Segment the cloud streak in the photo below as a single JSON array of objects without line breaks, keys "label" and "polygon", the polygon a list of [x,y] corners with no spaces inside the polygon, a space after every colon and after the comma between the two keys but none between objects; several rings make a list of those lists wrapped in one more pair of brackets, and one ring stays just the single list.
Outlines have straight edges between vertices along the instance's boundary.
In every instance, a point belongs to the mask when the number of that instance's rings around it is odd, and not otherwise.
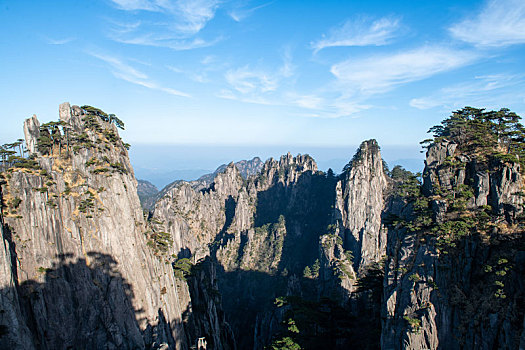
[{"label": "cloud streak", "polygon": [[270,5],[275,1],[270,1],[272,2],[268,2],[261,5],[250,8],[240,7],[233,9],[232,10],[228,12],[228,14],[234,21],[239,22],[240,22],[250,16],[256,11],[269,5]]},{"label": "cloud streak", "polygon": [[453,37],[471,44],[482,47],[500,47],[525,43],[525,2],[522,0],[490,0],[486,4],[476,16],[464,20],[449,28],[449,30]]},{"label": "cloud streak", "polygon": [[331,29],[329,34],[322,39],[311,43],[311,47],[317,52],[323,49],[331,47],[358,46],[379,46],[388,44],[400,28],[400,19],[391,17],[386,17],[374,20],[363,18],[356,20],[348,20],[340,27]]},{"label": "cloud streak", "polygon": [[295,67],[292,61],[292,56],[290,48],[286,46],[282,55],[282,65],[278,68],[274,70],[270,70],[253,68],[248,65],[234,69],[229,69],[224,76],[226,81],[235,92],[244,95],[251,95],[251,100],[260,100],[260,96],[275,92],[280,86],[284,82],[290,83],[295,73]]},{"label": "cloud streak", "polygon": [[[493,103],[497,105],[514,101],[515,102],[523,98],[524,94],[517,94],[516,91],[522,91],[525,84],[524,75],[495,74],[497,75],[476,76],[472,81],[457,84],[441,89],[435,93],[425,97],[417,98],[413,98],[409,103],[412,107],[423,110],[439,107],[450,109],[458,108],[467,105],[476,105],[485,106]],[[510,96],[516,97],[509,99]]]},{"label": "cloud streak", "polygon": [[226,81],[237,91],[242,94],[255,94],[260,93],[262,94],[276,90],[278,86],[278,76],[259,70],[252,70],[248,65],[240,68],[229,70],[225,75]]},{"label": "cloud streak", "polygon": [[63,45],[71,42],[75,40],[75,38],[71,37],[60,39],[55,39],[47,37],[44,37],[48,44],[53,45]]},{"label": "cloud streak", "polygon": [[198,33],[206,24],[209,21],[213,18],[220,2],[216,0],[180,0],[176,2],[171,10],[181,21],[175,25],[178,30],[184,33],[192,35]]},{"label": "cloud streak", "polygon": [[135,35],[127,38],[120,35],[112,35],[111,38],[117,42],[127,44],[169,48],[178,51],[183,51],[212,46],[223,39],[219,37],[211,41],[207,41],[200,38],[178,39],[158,33],[150,33],[142,35]]},{"label": "cloud streak", "polygon": [[331,67],[331,72],[344,87],[355,93],[369,95],[388,91],[399,85],[421,80],[438,74],[465,66],[474,62],[479,57],[475,52],[454,50],[438,46],[425,46],[408,51],[380,56],[376,56],[358,59],[350,59],[336,64]]},{"label": "cloud streak", "polygon": [[153,11],[157,10],[157,8],[156,1],[146,0],[111,0],[117,7],[123,10],[131,11],[138,10],[144,10]]},{"label": "cloud streak", "polygon": [[137,85],[150,89],[161,91],[173,95],[183,97],[191,97],[189,94],[167,87],[162,86],[153,81],[144,73],[139,71],[130,65],[115,57],[104,55],[98,53],[88,52],[88,54],[108,64],[111,69],[112,74],[117,78],[128,82]]},{"label": "cloud streak", "polygon": [[187,50],[211,46],[222,39],[220,37],[210,40],[195,37],[214,17],[220,3],[219,0],[110,0],[120,9],[126,11],[147,11],[156,13],[158,20],[151,22],[113,23],[114,27],[109,36],[112,40],[126,44],[165,47],[175,50]]}]

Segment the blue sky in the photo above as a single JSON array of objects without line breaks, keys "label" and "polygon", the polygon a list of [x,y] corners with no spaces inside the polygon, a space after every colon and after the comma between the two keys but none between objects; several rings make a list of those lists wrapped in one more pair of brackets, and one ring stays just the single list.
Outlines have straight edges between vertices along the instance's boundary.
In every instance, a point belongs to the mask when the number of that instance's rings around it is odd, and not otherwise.
[{"label": "blue sky", "polygon": [[[0,140],[6,143],[21,136],[21,120],[35,113],[42,120],[57,119],[58,103],[90,104],[116,114],[126,122],[125,140],[140,148],[144,145],[208,145],[210,149],[233,146],[261,147],[261,153],[270,146],[317,148],[353,148],[365,139],[376,138],[384,148],[414,145],[426,137],[426,131],[456,109],[468,105],[493,109],[507,107],[521,115],[525,113],[525,2],[521,0],[480,1],[312,1],[123,0],[58,1],[0,0],[0,94],[2,102]],[[398,156],[413,158],[416,151]]]}]

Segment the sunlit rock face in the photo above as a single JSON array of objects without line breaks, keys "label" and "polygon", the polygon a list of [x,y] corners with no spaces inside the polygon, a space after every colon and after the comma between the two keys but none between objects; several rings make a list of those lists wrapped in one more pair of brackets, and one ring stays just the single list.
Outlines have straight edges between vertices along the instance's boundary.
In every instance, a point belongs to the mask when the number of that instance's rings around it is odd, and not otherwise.
[{"label": "sunlit rock face", "polygon": [[337,184],[335,212],[337,227],[347,246],[353,253],[356,260],[355,266],[356,270],[361,270],[371,263],[379,261],[385,253],[386,247],[386,231],[382,225],[382,214],[385,207],[386,199],[390,181],[384,171],[383,161],[378,144],[374,139],[362,143],[347,170],[342,174],[341,179]]},{"label": "sunlit rock face", "polygon": [[[115,125],[85,109],[65,103],[59,107],[61,124],[52,125],[40,124],[34,116],[24,123],[26,141],[33,163],[29,166],[20,166],[6,172],[2,188],[2,229],[3,245],[1,250],[2,268],[0,277],[2,304],[1,322],[3,333],[0,342],[4,348],[160,348],[188,349],[195,342],[184,327],[183,315],[190,312],[190,294],[186,283],[175,278],[171,265],[167,259],[155,254],[147,244],[148,225],[145,221],[137,194],[137,185],[125,146],[119,136]],[[50,135],[51,143],[45,143],[42,135]]]},{"label": "sunlit rock face", "polygon": [[273,300],[279,296],[303,292],[303,269],[317,265],[312,281],[315,289],[304,292],[316,298],[323,296],[344,304],[348,302],[359,274],[357,270],[381,259],[386,249],[386,232],[380,224],[388,193],[389,184],[377,143],[371,139],[363,144],[354,158],[353,165],[338,178],[332,173],[319,172],[313,159],[306,155],[284,155],[278,160],[268,159],[255,176],[243,177],[236,164],[230,164],[218,174],[206,188],[195,182],[179,182],[172,185],[156,203],[152,219],[157,230],[169,233],[174,241],[169,254],[190,257],[196,261],[207,256],[213,257],[222,272],[218,274],[219,286],[227,318],[234,328],[239,348],[262,348],[268,344],[279,329],[284,314],[274,309]]}]

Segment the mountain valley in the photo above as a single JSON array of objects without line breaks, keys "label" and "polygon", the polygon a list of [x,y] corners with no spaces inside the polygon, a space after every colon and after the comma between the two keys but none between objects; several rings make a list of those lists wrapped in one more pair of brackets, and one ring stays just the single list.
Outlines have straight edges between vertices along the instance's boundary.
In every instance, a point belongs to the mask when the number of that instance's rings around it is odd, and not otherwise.
[{"label": "mountain valley", "polygon": [[220,166],[215,172],[193,181],[175,181],[160,191],[148,181],[136,180],[128,156],[129,145],[122,141],[117,131],[125,125],[119,118],[90,106],[72,106],[65,102],[59,106],[59,121],[40,124],[35,115],[24,122],[25,141],[3,147],[0,183],[2,244],[0,255],[2,262],[0,300],[0,348],[41,349],[384,349],[525,349],[525,290],[524,189],[525,129],[510,110],[488,111],[468,107],[454,112],[439,125],[431,128],[432,137],[422,143],[427,153],[423,174],[414,174],[397,165],[389,170],[376,140],[364,140],[340,174],[321,171],[310,155],[285,155],[263,161],[258,158]]}]

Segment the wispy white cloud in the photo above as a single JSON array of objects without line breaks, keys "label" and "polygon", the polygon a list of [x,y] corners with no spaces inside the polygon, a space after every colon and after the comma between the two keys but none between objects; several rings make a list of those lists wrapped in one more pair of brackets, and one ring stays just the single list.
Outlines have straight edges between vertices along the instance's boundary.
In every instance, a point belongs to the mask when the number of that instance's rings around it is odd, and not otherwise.
[{"label": "wispy white cloud", "polygon": [[285,78],[289,78],[293,76],[295,72],[296,67],[293,63],[291,51],[290,47],[285,47],[282,57],[283,63],[279,71],[280,75]]},{"label": "wispy white cloud", "polygon": [[271,99],[263,96],[253,95],[241,95],[229,89],[223,89],[216,94],[217,97],[225,99],[237,101],[245,103],[265,105],[278,106],[283,106],[282,102],[276,99]]},{"label": "wispy white cloud", "polygon": [[323,88],[305,93],[298,92],[295,87],[297,75],[290,47],[285,47],[281,55],[282,61],[281,65],[272,70],[252,67],[248,65],[229,70],[223,75],[230,88],[222,89],[215,95],[220,98],[247,103],[282,107],[296,111],[292,114],[300,117],[317,118],[334,118],[347,117],[369,108],[367,104],[363,103],[363,98],[341,94],[332,87],[328,89]]},{"label": "wispy white cloud", "polygon": [[357,59],[350,59],[336,64],[331,67],[331,72],[345,89],[351,92],[367,95],[388,91],[396,86],[424,79],[437,74],[459,68],[472,63],[479,57],[476,53],[468,51],[452,50],[444,47],[434,46],[426,46],[408,51],[397,53]]},{"label": "wispy white cloud", "polygon": [[178,66],[170,65],[164,66],[170,71],[185,76],[193,81],[200,83],[208,83],[214,80],[210,77],[217,74],[221,75],[224,74],[225,69],[229,66],[229,63],[218,59],[215,55],[205,55],[199,62],[201,66],[193,64],[191,69]]},{"label": "wispy white cloud", "polygon": [[215,96],[225,99],[233,100],[245,103],[276,106],[291,108],[297,110],[296,116],[312,118],[338,118],[354,115],[371,107],[363,103],[361,99],[347,97],[342,95],[334,97],[325,96],[322,92],[318,92],[303,94],[295,92],[294,88],[288,82],[284,84],[285,88],[280,84],[283,77],[282,68],[273,75],[263,71],[252,70],[247,66],[234,70],[229,70],[225,77],[232,89],[223,89]]},{"label": "wispy white cloud", "polygon": [[123,35],[128,34],[126,33],[131,33],[136,30],[141,26],[142,22],[137,20],[138,21],[135,21],[125,22],[106,17],[105,20],[108,22],[112,25],[112,29],[111,29],[114,34]]},{"label": "wispy white cloud", "polygon": [[364,103],[357,99],[349,99],[342,96],[334,101],[329,107],[332,109],[331,114],[327,114],[333,118],[346,117],[350,116],[355,115],[364,110],[371,108],[372,106]]},{"label": "wispy white cloud", "polygon": [[252,100],[257,100],[256,95],[263,95],[275,92],[283,82],[290,83],[295,72],[295,67],[292,61],[292,55],[289,47],[285,47],[282,56],[282,64],[278,69],[271,70],[260,68],[253,68],[249,65],[233,69],[229,69],[224,76],[226,81],[235,92],[244,95],[244,100],[248,95],[252,95]]},{"label": "wispy white cloud", "polygon": [[358,115],[359,112],[373,107],[368,105],[357,99],[353,99],[342,96],[335,98],[327,98],[321,95],[315,94],[300,94],[293,92],[280,93],[266,95],[258,94],[242,94],[237,91],[229,89],[222,89],[216,96],[220,98],[237,101],[245,103],[292,108],[297,111],[293,114],[300,117],[328,119],[333,119]]},{"label": "wispy white cloud", "polygon": [[48,44],[55,45],[63,45],[71,42],[75,40],[75,38],[71,37],[64,38],[60,39],[55,39],[47,37],[44,37],[44,38]]},{"label": "wispy white cloud", "polygon": [[257,10],[265,7],[272,4],[275,1],[271,1],[257,6],[251,7],[245,7],[247,6],[239,7],[235,8],[229,11],[228,14],[234,21],[239,22],[240,22],[250,16]]},{"label": "wispy white cloud", "polygon": [[192,35],[198,33],[206,24],[209,21],[213,18],[220,2],[216,0],[180,0],[175,2],[172,8],[173,13],[177,15],[180,19],[179,23],[176,23],[176,28],[180,31]]},{"label": "wispy white cloud", "polygon": [[521,0],[489,0],[476,16],[466,19],[449,28],[451,34],[458,39],[478,46],[499,47],[525,43],[525,1]]},{"label": "wispy white cloud", "polygon": [[323,97],[313,94],[306,94],[288,93],[284,96],[290,103],[306,109],[315,109],[320,110],[325,108],[326,101]]},{"label": "wispy white cloud", "polygon": [[163,19],[153,23],[147,22],[118,23],[113,21],[114,28],[109,34],[110,38],[118,42],[129,44],[164,47],[176,50],[188,50],[210,46],[221,40],[220,37],[209,40],[195,37],[206,25],[209,21],[213,19],[220,4],[219,0],[111,0],[119,9],[129,11],[147,11],[156,12]]},{"label": "wispy white cloud", "polygon": [[214,64],[217,60],[217,58],[213,55],[206,55],[200,62],[201,64],[206,65]]},{"label": "wispy white cloud", "polygon": [[331,29],[328,35],[323,35],[322,39],[311,43],[311,47],[317,52],[322,49],[330,47],[351,46],[378,46],[385,45],[390,42],[400,28],[400,19],[392,17],[385,17],[379,19],[373,20],[366,18],[362,18],[355,20],[347,20],[342,26]]},{"label": "wispy white cloud", "polygon": [[[457,84],[441,89],[435,93],[425,97],[410,99],[410,106],[423,110],[438,107],[450,110],[468,105],[477,106],[485,106],[493,103],[501,105],[506,103],[517,102],[521,103],[521,99],[525,96],[525,92],[519,94],[518,91],[524,91],[525,80],[525,76],[519,75],[498,74],[494,75],[479,76],[470,81]],[[513,97],[509,100],[512,95]]]},{"label": "wispy white cloud", "polygon": [[362,111],[371,108],[371,106],[364,103],[359,99],[355,98],[348,98],[344,96],[340,96],[336,98],[328,98],[313,94],[303,95],[299,95],[289,94],[287,97],[288,104],[299,107],[305,110],[301,115],[307,117],[316,118],[331,119],[355,116]]},{"label": "wispy white cloud", "polygon": [[118,7],[123,10],[133,11],[134,10],[144,10],[153,11],[157,10],[157,6],[156,1],[146,0],[110,0]]},{"label": "wispy white cloud", "polygon": [[111,0],[120,9],[128,11],[133,11],[142,10],[169,14],[175,22],[174,25],[178,31],[189,34],[195,34],[201,30],[214,16],[219,4],[219,0]]},{"label": "wispy white cloud", "polygon": [[180,68],[174,66],[168,65],[166,65],[166,68],[171,71],[177,73],[185,73],[183,72],[185,71]]},{"label": "wispy white cloud", "polygon": [[225,75],[226,80],[234,89],[243,94],[264,93],[277,90],[278,85],[278,77],[260,70],[252,70],[248,65],[240,68],[229,70]]},{"label": "wispy white cloud", "polygon": [[120,43],[158,47],[166,47],[178,51],[182,51],[212,46],[223,39],[219,37],[209,41],[199,38],[181,39],[177,39],[168,35],[157,33],[148,33],[148,34],[133,36],[126,38],[122,36],[111,36],[112,39]]},{"label": "wispy white cloud", "polygon": [[144,73],[136,69],[130,65],[115,57],[92,52],[87,52],[92,56],[108,64],[113,75],[118,78],[131,83],[151,89],[161,91],[172,95],[184,97],[191,97],[190,95],[175,89],[163,86],[153,81]]}]

